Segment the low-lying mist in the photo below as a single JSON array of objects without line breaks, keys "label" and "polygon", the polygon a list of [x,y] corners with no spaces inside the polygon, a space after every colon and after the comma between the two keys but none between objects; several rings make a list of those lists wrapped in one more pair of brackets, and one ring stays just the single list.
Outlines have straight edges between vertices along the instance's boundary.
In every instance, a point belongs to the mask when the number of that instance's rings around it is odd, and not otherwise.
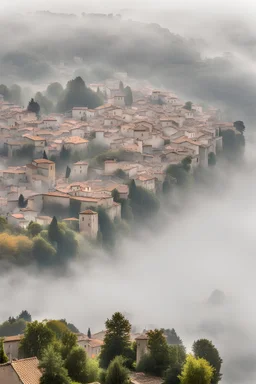
[{"label": "low-lying mist", "polygon": [[[197,186],[188,193],[181,209],[175,212],[163,212],[161,218],[163,224],[161,230],[153,232],[142,229],[135,239],[123,240],[112,256],[99,251],[88,264],[71,264],[66,276],[60,277],[38,273],[32,270],[23,271],[14,269],[0,279],[1,301],[0,315],[2,320],[26,308],[36,319],[53,318],[66,318],[84,332],[90,327],[94,333],[104,328],[104,321],[115,311],[127,312],[132,323],[140,331],[148,327],[174,327],[189,350],[194,340],[203,337],[211,338],[219,349],[224,361],[223,371],[225,384],[238,383],[248,384],[254,382],[256,378],[255,330],[256,310],[253,293],[255,289],[255,238],[256,200],[254,192],[256,161],[250,156],[251,148],[248,144],[248,156],[244,165],[235,171],[218,164],[214,173],[216,180],[212,187]],[[213,305],[207,302],[209,296],[216,288],[226,293],[225,304]]]},{"label": "low-lying mist", "polygon": [[59,81],[64,86],[72,77],[81,75],[87,84],[104,81],[114,76],[116,71],[125,71],[131,79],[147,79],[156,87],[164,87],[172,90],[185,99],[221,107],[224,111],[224,118],[235,120],[242,119],[247,124],[255,121],[256,77],[254,63],[256,48],[256,33],[254,25],[248,17],[242,20],[236,15],[221,16],[215,13],[211,14],[205,11],[188,13],[184,11],[162,10],[152,13],[140,10],[139,14],[126,10],[120,11],[123,16],[82,14],[82,7],[80,13],[66,15],[47,12],[36,14],[17,14],[13,16],[0,15],[0,32],[3,36],[8,35],[9,39],[3,39],[0,52],[0,81],[9,86],[14,83],[30,87],[33,93],[44,90],[50,82]]}]

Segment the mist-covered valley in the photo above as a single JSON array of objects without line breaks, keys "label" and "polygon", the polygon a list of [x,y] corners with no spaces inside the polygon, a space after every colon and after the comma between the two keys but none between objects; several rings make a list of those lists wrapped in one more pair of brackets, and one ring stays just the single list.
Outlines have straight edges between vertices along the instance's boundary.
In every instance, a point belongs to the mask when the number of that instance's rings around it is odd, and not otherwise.
[{"label": "mist-covered valley", "polygon": [[42,11],[37,13],[29,12],[22,14],[15,14],[11,19],[2,14],[1,25],[1,35],[7,35],[12,37],[2,41],[0,56],[1,63],[0,80],[7,85],[15,83],[30,86],[32,94],[45,88],[50,82],[59,81],[64,85],[73,76],[82,76],[86,83],[99,82],[111,77],[117,71],[127,72],[131,78],[148,80],[157,87],[170,88],[185,98],[221,107],[227,117],[235,121],[238,117],[252,124],[254,120],[255,78],[254,60],[255,44],[255,31],[251,19],[239,20],[237,15],[222,16],[218,14],[211,16],[204,11],[198,14],[192,12],[193,17],[185,11],[154,12],[149,10],[142,12],[123,10],[123,14],[60,14]]},{"label": "mist-covered valley", "polygon": [[[254,191],[256,166],[254,128],[256,91],[255,53],[256,31],[251,19],[238,21],[238,16],[211,15],[203,13],[194,18],[185,11],[140,11],[127,8],[116,12],[117,16],[74,13],[60,15],[48,12],[35,13],[31,11],[8,16],[0,13],[0,36],[3,36],[0,51],[0,82],[8,86],[19,84],[24,90],[24,106],[37,91],[44,91],[51,82],[58,81],[64,86],[72,77],[81,76],[87,84],[104,81],[118,72],[126,72],[134,84],[145,81],[162,89],[170,89],[186,100],[221,108],[224,120],[243,120],[246,127],[245,159],[239,164],[226,165],[225,161],[218,161],[214,171],[209,170],[203,182],[195,185],[182,196],[174,193],[172,202],[163,202],[161,211],[148,227],[138,230],[135,236],[121,239],[113,253],[92,249],[92,257],[78,263],[71,262],[65,272],[57,274],[28,267],[27,270],[13,267],[0,276],[1,302],[0,317],[2,321],[26,308],[35,319],[66,318],[84,332],[90,327],[95,332],[104,328],[104,322],[116,311],[128,313],[130,321],[140,331],[154,327],[175,328],[189,352],[194,340],[202,337],[212,339],[223,359],[223,384],[250,384],[256,381],[255,329],[256,309],[254,301],[255,239],[256,203]],[[225,293],[224,303],[213,304],[207,300],[215,289]]]}]

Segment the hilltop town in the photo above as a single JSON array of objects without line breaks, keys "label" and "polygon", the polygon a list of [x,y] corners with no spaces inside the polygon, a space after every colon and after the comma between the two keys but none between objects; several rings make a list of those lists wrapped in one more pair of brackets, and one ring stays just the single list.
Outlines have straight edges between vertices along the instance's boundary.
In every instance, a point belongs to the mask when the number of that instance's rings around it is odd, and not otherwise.
[{"label": "hilltop town", "polygon": [[[6,218],[8,224],[26,229],[31,221],[47,227],[55,214],[68,224],[75,224],[79,231],[90,238],[96,238],[99,229],[97,208],[102,207],[112,221],[122,218],[121,205],[113,196],[113,191],[117,191],[122,201],[129,198],[129,182],[133,180],[137,187],[141,187],[156,195],[161,194],[167,178],[167,170],[188,158],[189,172],[193,173],[197,168],[206,168],[223,150],[223,132],[230,129],[239,134],[232,122],[222,122],[219,109],[213,108],[205,109],[200,105],[182,100],[171,91],[156,90],[148,86],[142,86],[138,89],[133,88],[130,96],[127,100],[122,81],[113,78],[101,84],[89,84],[90,89],[105,96],[102,105],[93,109],[87,107],[75,106],[64,114],[52,113],[48,115],[38,115],[34,112],[8,102],[0,94],[0,121],[1,153],[0,188],[1,192],[0,205],[0,214]],[[169,177],[168,182],[176,183],[175,177]],[[76,205],[77,211],[71,210]]]}]

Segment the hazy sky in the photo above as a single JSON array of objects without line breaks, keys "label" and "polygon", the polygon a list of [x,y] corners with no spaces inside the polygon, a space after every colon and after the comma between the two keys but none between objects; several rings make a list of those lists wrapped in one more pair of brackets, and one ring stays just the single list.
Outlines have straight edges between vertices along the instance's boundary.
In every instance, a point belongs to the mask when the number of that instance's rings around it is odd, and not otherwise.
[{"label": "hazy sky", "polygon": [[204,1],[200,0],[172,0],[171,2],[168,0],[158,0],[157,2],[153,0],[112,0],[108,1],[104,0],[94,0],[93,2],[85,0],[73,0],[72,3],[67,0],[55,0],[51,1],[39,0],[14,0],[10,2],[9,0],[1,0],[0,5],[0,11],[18,10],[19,11],[27,9],[33,10],[38,9],[58,10],[68,12],[84,12],[96,9],[101,10],[129,8],[150,8],[157,9],[161,8],[170,9],[197,10],[195,11],[206,10],[212,12],[238,13],[239,12],[250,15],[252,11],[256,9],[256,4],[250,0],[240,1],[233,1],[229,0],[224,2],[221,0],[208,0]]}]

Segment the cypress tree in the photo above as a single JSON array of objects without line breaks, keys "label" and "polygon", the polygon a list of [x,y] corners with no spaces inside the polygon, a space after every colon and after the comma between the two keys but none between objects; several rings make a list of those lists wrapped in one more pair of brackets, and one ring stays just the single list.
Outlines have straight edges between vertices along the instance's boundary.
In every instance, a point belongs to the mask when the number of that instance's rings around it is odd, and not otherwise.
[{"label": "cypress tree", "polygon": [[3,342],[4,340],[2,337],[0,340],[0,364],[4,364],[4,363],[8,362],[8,358],[6,354],[5,354]]},{"label": "cypress tree", "polygon": [[52,243],[54,242],[58,242],[59,238],[59,232],[58,223],[56,217],[54,216],[49,226],[48,231],[48,235],[49,239]]}]

